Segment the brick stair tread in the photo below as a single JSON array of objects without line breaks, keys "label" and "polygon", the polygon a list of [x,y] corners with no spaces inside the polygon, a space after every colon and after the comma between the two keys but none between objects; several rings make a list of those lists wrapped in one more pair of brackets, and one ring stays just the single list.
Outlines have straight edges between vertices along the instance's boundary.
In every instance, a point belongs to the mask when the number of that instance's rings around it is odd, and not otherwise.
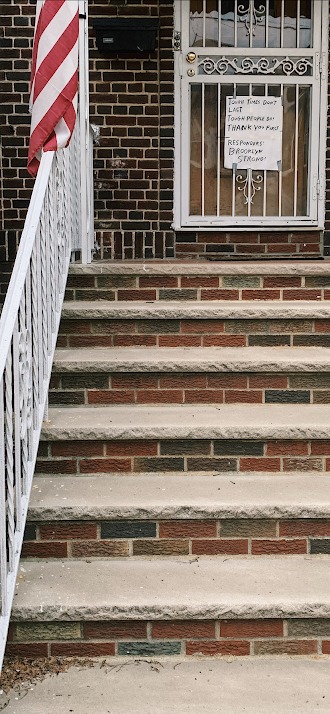
[{"label": "brick stair tread", "polygon": [[239,372],[244,371],[261,372],[281,372],[289,370],[295,372],[309,372],[330,371],[330,349],[317,347],[297,347],[289,349],[288,347],[263,347],[218,348],[158,348],[154,350],[147,348],[92,348],[62,349],[56,351],[53,372],[99,372],[110,371],[129,372],[133,371],[146,372],[174,372],[178,371],[187,372]]},{"label": "brick stair tread", "polygon": [[114,475],[37,477],[33,484],[29,508],[28,521],[111,519],[147,519],[254,518],[330,518],[330,475],[310,473],[283,473],[274,478],[274,474],[261,473],[227,473],[223,475],[197,472],[183,475],[179,473],[152,473],[135,475],[123,474],[119,476]]},{"label": "brick stair tread", "polygon": [[95,261],[90,265],[74,264],[70,266],[70,275],[100,275],[104,274],[121,275],[179,275],[183,273],[187,275],[263,275],[322,275],[329,276],[329,261],[318,262],[305,260],[301,261],[289,260],[291,262],[267,260],[267,262],[249,260],[249,262],[237,261],[230,263],[223,261],[212,262],[206,261],[186,261],[177,259],[173,261],[168,260],[154,261],[149,260],[146,262],[137,260],[131,261]]},{"label": "brick stair tread", "polygon": [[49,408],[48,421],[44,422],[41,436],[42,440],[83,439],[87,440],[102,439],[253,439],[330,439],[330,405],[301,404],[297,405],[267,404],[228,404],[216,406],[202,405],[133,405]]},{"label": "brick stair tread", "polygon": [[200,301],[196,300],[186,301],[114,301],[85,301],[66,301],[63,306],[62,319],[167,319],[306,319],[330,319],[330,301],[299,301],[281,301],[277,300],[267,301],[262,300],[248,301],[210,300]]},{"label": "brick stair tread", "polygon": [[46,561],[42,562],[22,561],[18,576],[12,616],[13,621],[28,620],[32,621],[126,619],[205,619],[222,617],[229,618],[330,617],[330,573],[329,560],[325,557],[280,556],[251,558],[238,556],[234,557],[201,558],[193,557],[170,558],[165,561],[118,559],[114,561]]}]

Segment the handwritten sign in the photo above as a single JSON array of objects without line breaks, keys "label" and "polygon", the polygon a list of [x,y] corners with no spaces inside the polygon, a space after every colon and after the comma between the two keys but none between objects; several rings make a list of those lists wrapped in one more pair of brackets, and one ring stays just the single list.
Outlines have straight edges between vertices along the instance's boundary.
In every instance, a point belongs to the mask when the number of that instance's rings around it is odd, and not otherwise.
[{"label": "handwritten sign", "polygon": [[261,170],[279,170],[282,157],[282,143],[283,109],[281,98],[269,97],[244,97],[226,97],[226,104],[224,163],[225,168],[232,168],[234,164],[239,168],[247,168]]}]

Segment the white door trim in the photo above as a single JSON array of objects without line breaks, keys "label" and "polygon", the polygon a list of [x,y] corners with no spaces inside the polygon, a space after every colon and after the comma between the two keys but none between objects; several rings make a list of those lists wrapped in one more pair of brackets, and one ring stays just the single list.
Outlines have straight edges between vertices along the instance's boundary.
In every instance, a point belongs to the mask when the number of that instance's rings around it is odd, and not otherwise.
[{"label": "white door trim", "polygon": [[[198,229],[213,231],[229,230],[248,230],[253,227],[262,230],[280,231],[289,227],[300,230],[320,229],[324,228],[325,198],[325,165],[327,126],[327,107],[328,103],[327,90],[328,40],[329,14],[328,3],[321,0],[314,0],[321,8],[321,28],[316,28],[314,38],[320,31],[321,35],[318,43],[321,48],[320,57],[320,66],[322,70],[317,100],[312,102],[314,109],[313,123],[318,127],[319,142],[316,148],[314,139],[310,159],[314,165],[309,179],[314,182],[309,195],[314,197],[315,212],[309,218],[276,217],[276,224],[272,217],[242,217],[234,225],[231,217],[211,220],[204,217],[188,216],[187,211],[188,187],[184,188],[183,166],[187,164],[187,151],[188,141],[183,142],[181,138],[189,133],[188,93],[183,89],[188,85],[183,73],[187,69],[183,53],[187,51],[187,45],[174,53],[174,86],[175,90],[174,133],[175,148],[174,157],[174,217],[173,228],[178,231],[190,231]],[[174,29],[182,37],[183,24],[189,5],[188,1],[174,0],[175,10]],[[253,75],[253,84],[264,83],[266,77]],[[233,75],[222,76],[222,83],[233,83]],[[248,48],[249,55],[261,55],[260,49]],[[267,77],[267,84],[278,83],[278,78]],[[286,78],[286,83],[296,83],[298,77]],[[301,55],[303,50],[292,49],[292,54]],[[226,48],[226,54],[234,54],[238,50],[230,50]],[[203,82],[212,81],[212,77],[206,77]],[[203,53],[203,48],[198,48],[199,52]],[[184,156],[184,143],[186,147]],[[186,179],[188,174],[186,169]]]}]

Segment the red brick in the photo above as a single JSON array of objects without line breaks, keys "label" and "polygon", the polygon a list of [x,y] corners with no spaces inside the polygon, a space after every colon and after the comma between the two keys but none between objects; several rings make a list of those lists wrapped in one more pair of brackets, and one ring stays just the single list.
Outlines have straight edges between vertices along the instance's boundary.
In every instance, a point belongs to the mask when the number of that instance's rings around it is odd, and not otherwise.
[{"label": "red brick", "polygon": [[242,289],[242,300],[280,300],[280,290],[252,289]]},{"label": "red brick", "polygon": [[283,300],[320,300],[322,296],[322,289],[315,290],[303,289],[296,290],[292,289],[293,290],[283,290]]},{"label": "red brick", "polygon": [[115,655],[115,643],[111,642],[75,642],[53,643],[53,641],[50,645],[51,656],[63,656],[67,657],[78,656],[87,657],[110,656]]},{"label": "red brick", "polygon": [[256,391],[248,390],[244,391],[236,390],[225,390],[225,403],[262,403],[262,398],[263,396],[261,391]]},{"label": "red brick", "polygon": [[263,277],[263,288],[296,288],[301,286],[301,277],[283,276],[272,276],[268,277]]},{"label": "red brick", "polygon": [[224,374],[207,374],[207,386],[212,388],[233,389],[247,389],[247,376],[239,374]]},{"label": "red brick", "polygon": [[329,333],[330,331],[330,320],[326,319],[322,319],[318,320],[315,320],[315,332],[318,333]]},{"label": "red brick", "polygon": [[85,622],[83,625],[84,638],[89,639],[143,639],[147,638],[147,623],[142,621],[114,621],[108,621]]},{"label": "red brick", "polygon": [[37,462],[35,471],[38,473],[49,474],[53,474],[57,473],[64,474],[73,474],[77,473],[77,460],[63,460],[65,459],[56,461],[54,460],[38,460]]},{"label": "red brick", "polygon": [[[112,346],[115,338],[110,335],[91,335],[89,336],[69,336],[69,346],[73,348],[80,347],[90,347],[99,346],[107,347]],[[133,339],[133,335],[131,339]]]},{"label": "red brick", "polygon": [[192,553],[198,555],[216,555],[229,554],[233,555],[246,554],[248,553],[248,539],[224,539],[210,540],[204,539],[206,540],[192,540]]},{"label": "red brick", "polygon": [[72,522],[68,523],[65,522],[61,523],[57,523],[51,524],[40,524],[39,526],[40,540],[48,540],[87,539],[96,539],[97,535],[97,527],[95,523],[76,523]]},{"label": "red brick", "polygon": [[157,441],[137,440],[135,441],[110,441],[106,443],[106,454],[112,456],[127,456],[131,455],[138,456],[150,456],[157,455]]},{"label": "red brick", "polygon": [[271,244],[267,246],[267,252],[273,254],[277,253],[280,254],[292,254],[297,252],[296,247],[295,245],[288,245],[284,243],[277,243],[275,244]]},{"label": "red brick", "polygon": [[330,519],[294,519],[290,520],[279,521],[279,532],[280,536],[330,536]]},{"label": "red brick", "polygon": [[177,374],[169,374],[161,375],[159,379],[159,384],[160,388],[178,388],[185,389],[189,388],[194,389],[199,389],[206,388],[207,380],[207,374],[187,374],[179,373]]},{"label": "red brick", "polygon": [[236,253],[247,254],[261,254],[265,253],[265,247],[264,245],[256,244],[251,244],[247,245],[237,244],[236,247]]},{"label": "red brick", "polygon": [[23,543],[22,553],[22,557],[25,558],[33,557],[36,558],[67,558],[67,543],[63,541],[64,542],[50,542],[30,541]]},{"label": "red brick", "polygon": [[169,521],[161,522],[159,526],[159,537],[162,538],[191,537],[198,537],[203,538],[216,537],[216,521],[187,521],[183,520],[181,521]]},{"label": "red brick", "polygon": [[265,374],[258,375],[249,375],[249,387],[253,389],[254,388],[267,389],[286,389],[288,386],[288,379],[286,376]]},{"label": "red brick", "polygon": [[176,335],[159,335],[159,347],[197,347],[201,346],[201,337],[197,336],[183,335],[174,336]]},{"label": "red brick", "polygon": [[213,289],[207,290],[201,289],[201,299],[204,300],[239,300],[239,291],[231,289],[217,289],[219,290]]},{"label": "red brick", "polygon": [[308,455],[308,442],[300,441],[285,440],[279,441],[268,442],[266,446],[266,452],[267,456],[284,455]]},{"label": "red brick", "polygon": [[204,320],[182,320],[181,326],[181,330],[183,334],[188,333],[206,334],[211,333],[220,333],[224,332],[224,322],[216,319],[212,320]]},{"label": "red brick", "polygon": [[159,275],[161,276],[139,276],[139,288],[155,288],[159,287],[172,288],[178,288],[178,278],[173,276],[165,276]]},{"label": "red brick", "polygon": [[149,347],[156,346],[157,342],[157,339],[155,335],[146,335],[140,334],[138,335],[114,335],[113,340],[113,344],[115,347],[126,346],[144,346]]},{"label": "red brick", "polygon": [[32,658],[36,658],[40,657],[44,658],[48,657],[48,644],[45,642],[30,642],[28,643],[17,643],[7,644],[5,653],[5,657],[15,657]]},{"label": "red brick", "polygon": [[250,643],[246,641],[220,641],[216,642],[186,642],[186,654],[189,655],[199,655],[197,654],[208,656],[224,655],[231,656],[244,656],[250,654]]},{"label": "red brick", "polygon": [[137,393],[137,398],[136,400],[138,404],[155,403],[164,403],[170,404],[177,403],[181,404],[184,400],[183,395],[183,391],[179,390],[165,390],[160,389],[156,390],[139,390]]},{"label": "red brick", "polygon": [[98,459],[80,460],[80,473],[97,473],[120,472],[131,471],[131,459],[111,459],[105,458],[103,459]]},{"label": "red brick", "polygon": [[307,553],[307,544],[306,540],[301,540],[298,539],[294,540],[252,540],[252,554],[255,555],[280,554],[303,554]]},{"label": "red brick", "polygon": [[221,621],[220,626],[220,636],[223,637],[253,638],[278,636],[279,637],[283,636],[283,621],[274,619],[264,620],[229,620]]},{"label": "red brick", "polygon": [[323,640],[322,643],[322,653],[325,654],[330,654],[330,640]]},{"label": "red brick", "polygon": [[311,441],[311,454],[314,455],[330,455],[330,440],[319,440],[315,441]]},{"label": "red brick", "polygon": [[89,441],[69,441],[51,442],[51,451],[53,456],[103,456],[103,442],[99,441],[87,440]]},{"label": "red brick", "polygon": [[206,347],[212,346],[233,347],[242,347],[246,346],[246,335],[229,335],[207,335],[203,337],[203,346]]},{"label": "red brick", "polygon": [[135,402],[135,395],[134,391],[126,390],[88,390],[88,404],[131,404]]},{"label": "red brick", "polygon": [[175,639],[198,638],[215,638],[215,621],[197,621],[173,621],[175,622],[161,621],[152,623],[152,638],[157,639]]},{"label": "red brick", "polygon": [[280,459],[259,457],[260,458],[244,457],[240,457],[240,471],[280,471],[281,464]]},{"label": "red brick", "polygon": [[111,375],[111,385],[113,389],[135,389],[140,388],[146,389],[157,388],[158,384],[158,376],[153,374],[133,374],[119,373]]},{"label": "red brick", "polygon": [[185,390],[185,403],[223,403],[223,390],[213,390],[209,389],[205,390],[199,390],[196,389],[192,390]]},{"label": "red brick", "polygon": [[317,642],[314,640],[287,640],[266,641],[259,641],[254,643],[254,651],[256,655],[269,654],[279,654],[298,655],[317,654]]},{"label": "red brick", "polygon": [[181,276],[181,287],[192,288],[219,288],[219,276],[187,276],[188,277]]},{"label": "red brick", "polygon": [[156,290],[150,290],[118,289],[118,301],[147,301],[151,300],[152,301],[156,300]]}]

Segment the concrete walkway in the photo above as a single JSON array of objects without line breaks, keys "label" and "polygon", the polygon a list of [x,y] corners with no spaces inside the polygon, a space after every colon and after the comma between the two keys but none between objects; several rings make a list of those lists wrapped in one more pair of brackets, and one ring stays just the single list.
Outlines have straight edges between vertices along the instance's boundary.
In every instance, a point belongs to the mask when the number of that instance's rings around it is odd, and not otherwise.
[{"label": "concrete walkway", "polygon": [[27,685],[9,695],[0,695],[0,710],[10,714],[132,714],[243,714],[299,714],[330,713],[330,660],[285,659],[273,658],[251,661],[251,659],[185,661],[172,659],[152,660],[117,661],[115,665],[109,659],[102,667],[97,661],[92,669],[73,667],[57,676],[48,675],[44,681]]}]

